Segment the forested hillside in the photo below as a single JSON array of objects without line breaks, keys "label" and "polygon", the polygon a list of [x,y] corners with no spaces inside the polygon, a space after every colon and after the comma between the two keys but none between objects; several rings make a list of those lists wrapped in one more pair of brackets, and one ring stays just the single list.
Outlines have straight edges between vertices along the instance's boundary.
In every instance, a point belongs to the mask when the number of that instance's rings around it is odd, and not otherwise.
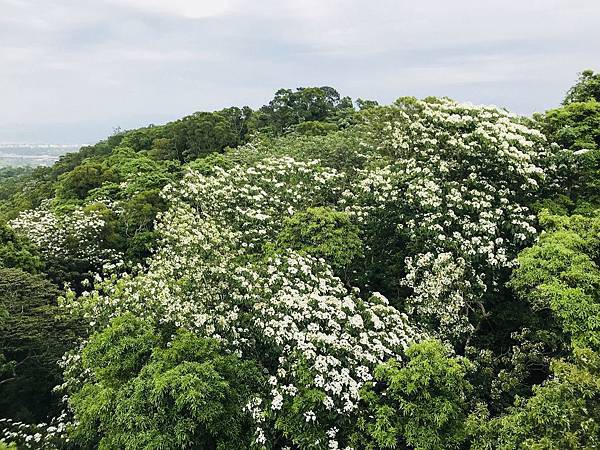
[{"label": "forested hillside", "polygon": [[342,96],[332,87],[279,90],[267,105],[200,112],[168,124],[121,132],[60,158],[53,166],[30,169],[0,168],[0,448],[89,449],[591,449],[600,447],[600,74],[585,70],[557,108],[527,118],[499,108],[459,103],[447,98],[401,98],[390,105]]}]

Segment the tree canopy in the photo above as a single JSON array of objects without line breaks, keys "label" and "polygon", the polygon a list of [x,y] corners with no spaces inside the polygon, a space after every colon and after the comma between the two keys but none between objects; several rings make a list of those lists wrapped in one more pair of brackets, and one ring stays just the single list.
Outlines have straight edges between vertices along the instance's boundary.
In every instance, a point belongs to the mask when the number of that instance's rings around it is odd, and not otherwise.
[{"label": "tree canopy", "polygon": [[385,449],[592,449],[600,445],[600,106],[598,74],[585,70],[560,107],[527,118],[499,108],[461,103],[448,98],[401,98],[389,105],[345,97],[329,86],[279,90],[269,103],[255,110],[247,107],[197,112],[168,124],[117,132],[103,141],[66,155],[50,168],[0,170],[0,448],[89,449]]}]

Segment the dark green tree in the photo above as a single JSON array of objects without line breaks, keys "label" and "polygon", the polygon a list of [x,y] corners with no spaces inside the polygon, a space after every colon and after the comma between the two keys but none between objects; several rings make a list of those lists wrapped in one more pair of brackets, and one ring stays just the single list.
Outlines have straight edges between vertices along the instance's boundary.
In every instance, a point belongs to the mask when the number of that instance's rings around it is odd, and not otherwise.
[{"label": "dark green tree", "polygon": [[563,102],[564,105],[579,102],[586,102],[593,100],[600,102],[600,73],[594,73],[594,71],[588,69],[581,73],[577,82],[568,92]]},{"label": "dark green tree", "polygon": [[505,415],[490,420],[484,407],[470,417],[467,427],[472,437],[471,449],[476,450],[498,449],[507,450],[527,449],[534,450],[563,450],[592,449],[600,447],[600,359],[596,353],[586,349],[576,351],[574,363],[561,360],[554,361],[552,365],[553,377],[542,385],[534,387],[534,395],[530,398],[517,398],[515,405]]},{"label": "dark green tree", "polygon": [[42,260],[35,247],[22,236],[17,235],[9,226],[0,223],[0,267],[9,268],[19,268],[27,272],[35,273],[41,270],[43,265]]},{"label": "dark green tree", "polygon": [[254,120],[254,127],[258,129],[267,129],[276,134],[282,134],[288,131],[292,131],[293,127],[304,122],[329,122],[337,125],[338,119],[343,118],[344,114],[354,110],[350,97],[343,97],[333,88],[324,85],[323,87],[313,87],[299,88],[295,90],[287,89],[281,89],[276,92],[274,98],[269,103],[258,111]]},{"label": "dark green tree", "polygon": [[88,162],[78,166],[71,171],[59,177],[59,182],[57,186],[57,196],[66,199],[71,198],[80,200],[84,200],[93,189],[101,187],[104,182],[109,181],[113,178],[113,173],[97,163]]},{"label": "dark green tree", "polygon": [[0,322],[0,351],[9,365],[0,380],[0,417],[4,417],[33,422],[46,420],[49,414],[57,412],[58,402],[52,393],[52,388],[61,382],[61,371],[57,363],[68,349],[74,345],[81,331],[75,319],[64,316],[56,305],[56,299],[59,293],[57,289],[40,275],[32,275],[17,269],[0,268],[0,309],[5,311],[4,317]]}]

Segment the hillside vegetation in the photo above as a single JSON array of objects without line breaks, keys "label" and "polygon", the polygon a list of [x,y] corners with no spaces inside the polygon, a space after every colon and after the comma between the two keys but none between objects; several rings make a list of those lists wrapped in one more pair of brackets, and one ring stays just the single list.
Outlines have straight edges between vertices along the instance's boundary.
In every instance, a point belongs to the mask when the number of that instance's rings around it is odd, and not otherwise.
[{"label": "hillside vegetation", "polygon": [[247,107],[197,113],[165,125],[115,133],[103,141],[62,157],[53,166],[30,169],[0,169],[0,437],[9,448],[86,449],[590,449],[600,444],[600,76],[585,70],[560,107],[528,118],[498,108],[459,103],[447,98],[401,98],[389,105],[343,97],[332,87],[279,90],[271,102],[255,111]]}]

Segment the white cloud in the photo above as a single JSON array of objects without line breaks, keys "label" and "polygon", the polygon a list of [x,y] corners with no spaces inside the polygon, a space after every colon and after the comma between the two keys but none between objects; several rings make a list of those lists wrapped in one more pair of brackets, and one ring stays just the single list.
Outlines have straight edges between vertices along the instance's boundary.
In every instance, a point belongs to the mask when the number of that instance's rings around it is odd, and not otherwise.
[{"label": "white cloud", "polygon": [[0,0],[0,97],[4,103],[0,113],[0,130],[5,130],[15,123],[30,123],[32,128],[49,121],[78,123],[105,118],[118,126],[123,118],[176,117],[200,109],[210,109],[236,104],[260,105],[268,100],[276,88],[328,83],[348,95],[390,100],[400,95],[451,95],[467,101],[497,103],[525,112],[554,106],[579,71],[598,63],[600,52],[600,2],[592,0],[456,0],[443,2],[439,0],[231,0],[212,1],[200,0]]},{"label": "white cloud", "polygon": [[206,18],[219,16],[229,13],[237,6],[241,6],[242,2],[229,0],[153,0],[109,0],[110,3],[121,6],[128,6],[142,11],[158,13],[169,14],[186,18]]}]

